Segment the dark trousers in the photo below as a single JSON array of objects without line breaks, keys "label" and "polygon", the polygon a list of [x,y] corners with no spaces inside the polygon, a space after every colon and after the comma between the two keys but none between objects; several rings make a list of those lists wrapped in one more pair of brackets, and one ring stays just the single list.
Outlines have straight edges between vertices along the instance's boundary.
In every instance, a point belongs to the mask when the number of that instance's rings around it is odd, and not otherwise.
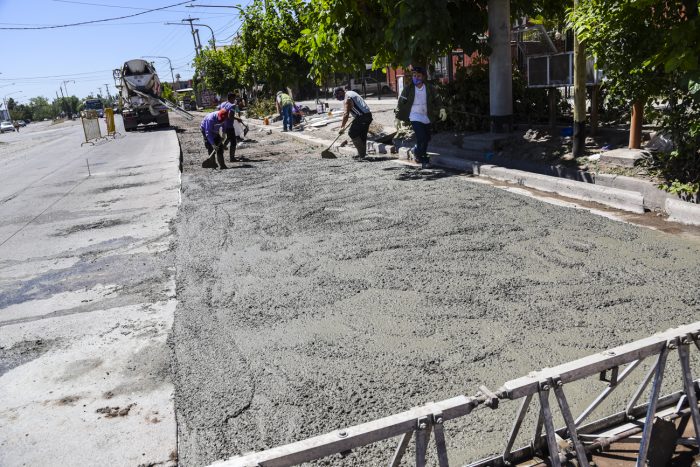
[{"label": "dark trousers", "polygon": [[416,139],[416,145],[414,154],[415,154],[417,161],[422,162],[426,158],[427,154],[427,150],[428,144],[431,138],[430,125],[415,121],[411,121],[412,128],[413,128]]},{"label": "dark trousers", "polygon": [[283,129],[286,131],[291,131],[293,127],[292,114],[292,105],[290,104],[282,107]]},{"label": "dark trousers", "polygon": [[204,131],[202,130],[202,134],[207,152],[210,156],[202,163],[202,167],[207,168],[226,168],[223,154],[224,150],[221,141],[220,137],[218,135],[215,137],[216,151],[216,155],[213,154],[214,150],[214,146],[209,142]]},{"label": "dark trousers", "polygon": [[230,161],[233,162],[235,158],[236,149],[237,141],[235,129],[232,127],[226,129],[225,133],[229,144],[229,149]]},{"label": "dark trousers", "polygon": [[362,138],[366,142],[370,124],[373,120],[371,113],[368,113],[354,118],[352,123],[349,128],[348,135],[351,139]]}]

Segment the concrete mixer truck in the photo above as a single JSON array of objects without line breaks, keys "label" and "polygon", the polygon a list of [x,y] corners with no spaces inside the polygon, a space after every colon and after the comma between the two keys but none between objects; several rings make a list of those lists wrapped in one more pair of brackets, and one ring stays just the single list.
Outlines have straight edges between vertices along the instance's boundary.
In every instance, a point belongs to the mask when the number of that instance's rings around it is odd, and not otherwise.
[{"label": "concrete mixer truck", "polygon": [[169,120],[168,109],[172,110],[189,120],[195,118],[183,109],[161,97],[161,84],[155,69],[150,62],[140,59],[134,59],[125,62],[121,69],[114,69],[113,74],[116,86],[119,90],[122,110],[122,115],[125,131],[135,130],[139,124],[156,123],[158,127],[166,127],[170,125]]}]

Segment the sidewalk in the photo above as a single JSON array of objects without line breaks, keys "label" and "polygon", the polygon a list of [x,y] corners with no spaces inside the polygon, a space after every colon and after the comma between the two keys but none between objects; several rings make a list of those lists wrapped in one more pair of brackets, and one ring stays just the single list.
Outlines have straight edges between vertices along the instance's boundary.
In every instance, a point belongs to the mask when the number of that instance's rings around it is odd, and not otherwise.
[{"label": "sidewalk", "polygon": [[[522,166],[525,170],[500,166],[489,162],[489,151],[484,151],[484,157],[477,156],[471,151],[464,151],[454,147],[450,148],[437,146],[430,144],[431,163],[433,166],[470,173],[483,177],[556,194],[564,197],[600,204],[632,213],[642,214],[646,211],[659,211],[668,215],[670,221],[691,225],[700,226],[700,205],[683,202],[658,189],[653,183],[629,177],[603,174],[570,174],[574,170],[544,166],[518,161],[502,161],[509,165]],[[308,135],[303,132],[295,131],[282,134],[297,138],[323,146],[329,146],[333,140],[328,138],[331,132],[336,132],[340,124],[332,119],[328,131],[313,135]],[[369,141],[368,150],[377,154],[389,155],[405,161],[409,160],[408,147],[400,147]],[[352,155],[356,152],[351,145],[341,146],[339,142],[333,145],[333,151],[343,154]],[[379,112],[385,112],[396,103],[387,101],[386,109],[380,108]],[[277,131],[281,124],[277,122],[269,126]],[[262,125],[262,121],[255,121],[257,125]]]}]

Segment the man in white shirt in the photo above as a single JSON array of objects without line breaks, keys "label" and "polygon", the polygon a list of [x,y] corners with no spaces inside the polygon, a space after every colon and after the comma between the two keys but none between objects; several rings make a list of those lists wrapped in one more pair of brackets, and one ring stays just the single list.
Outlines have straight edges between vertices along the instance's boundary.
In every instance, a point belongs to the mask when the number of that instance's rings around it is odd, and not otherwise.
[{"label": "man in white shirt", "polygon": [[426,83],[427,75],[424,68],[417,66],[412,69],[412,84],[406,87],[399,98],[396,115],[399,120],[411,123],[416,139],[416,144],[413,149],[414,157],[416,161],[421,163],[422,168],[426,168],[429,163],[429,159],[427,155],[427,147],[431,137],[430,125],[438,118],[443,121],[447,118],[445,108],[440,108],[437,117],[434,112],[440,107],[434,87]]}]

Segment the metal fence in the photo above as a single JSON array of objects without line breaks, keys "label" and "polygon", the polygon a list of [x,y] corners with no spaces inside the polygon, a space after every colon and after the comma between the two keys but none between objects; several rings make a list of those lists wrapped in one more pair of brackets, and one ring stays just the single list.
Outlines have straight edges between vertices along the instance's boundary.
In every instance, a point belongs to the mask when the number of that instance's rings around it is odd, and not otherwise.
[{"label": "metal fence", "polygon": [[[393,453],[387,453],[386,465],[398,467],[412,439],[415,444],[415,465],[424,467],[432,434],[439,467],[449,466],[444,426],[447,421],[467,416],[474,410],[483,407],[498,410],[500,401],[519,400],[520,404],[502,454],[470,464],[470,467],[496,467],[513,465],[536,456],[548,460],[549,465],[557,467],[573,459],[580,466],[590,466],[589,455],[606,449],[613,443],[625,440],[640,444],[636,465],[640,467],[646,464],[655,419],[692,421],[696,436],[700,431],[700,416],[697,397],[699,381],[692,378],[689,353],[691,343],[700,349],[700,322],[696,322],[552,368],[547,368],[507,382],[495,392],[482,385],[474,397],[460,396],[414,408],[401,413],[264,451],[234,457],[211,465],[218,467],[256,467],[289,466],[339,453],[345,453],[365,445],[396,437],[398,441]],[[654,357],[655,362],[622,410],[600,420],[584,424],[589,415],[646,359]],[[608,385],[575,419],[565,396],[565,385],[597,374]],[[681,390],[661,397],[661,387],[668,357],[676,352],[680,363],[683,386]],[[535,431],[528,446],[512,450],[534,396],[539,400],[539,411]],[[550,397],[552,391],[565,426],[556,429]],[[642,404],[638,402],[651,382],[648,400]],[[697,440],[681,438],[679,443],[697,446]]]},{"label": "metal fence", "polygon": [[[540,55],[527,57],[527,69],[528,87],[560,87],[573,85],[573,52],[564,52],[564,53]],[[586,84],[589,86],[597,84],[602,80],[602,72],[595,69],[595,62],[589,59],[586,63]]]},{"label": "metal fence", "polygon": [[99,118],[97,112],[93,110],[90,110],[81,112],[81,121],[84,131],[85,141],[80,145],[87,144],[94,144],[94,141],[102,138],[102,135],[99,123]]}]

